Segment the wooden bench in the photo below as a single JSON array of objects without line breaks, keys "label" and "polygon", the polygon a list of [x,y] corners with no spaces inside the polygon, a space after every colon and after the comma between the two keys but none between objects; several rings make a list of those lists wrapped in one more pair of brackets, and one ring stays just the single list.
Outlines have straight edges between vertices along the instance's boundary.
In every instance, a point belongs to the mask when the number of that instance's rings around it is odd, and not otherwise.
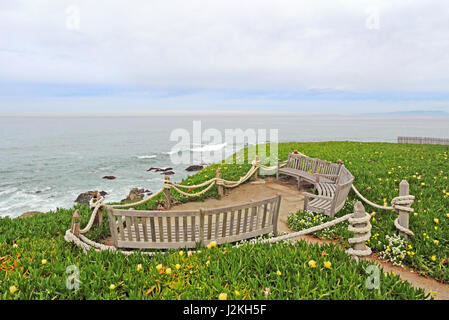
[{"label": "wooden bench", "polygon": [[299,153],[298,154],[290,153],[285,166],[281,168],[279,162],[276,178],[279,179],[279,175],[283,174],[297,178],[298,184],[298,190],[302,181],[306,181],[313,184],[324,183],[337,184],[340,175],[342,164],[336,164],[315,158],[311,158]]},{"label": "wooden bench", "polygon": [[159,249],[180,248],[194,248],[197,244],[204,245],[216,240],[217,244],[238,241],[270,233],[277,233],[277,224],[281,199],[280,195],[266,199],[237,205],[218,208],[181,211],[149,211],[116,209],[106,206],[114,247],[121,248]]},{"label": "wooden bench", "polygon": [[320,182],[315,184],[316,194],[305,192],[302,193],[304,197],[304,210],[308,210],[314,212],[323,212],[330,217],[334,217],[337,212],[343,208],[352,185],[354,178],[350,172],[342,165],[340,172],[339,178],[336,183]]}]

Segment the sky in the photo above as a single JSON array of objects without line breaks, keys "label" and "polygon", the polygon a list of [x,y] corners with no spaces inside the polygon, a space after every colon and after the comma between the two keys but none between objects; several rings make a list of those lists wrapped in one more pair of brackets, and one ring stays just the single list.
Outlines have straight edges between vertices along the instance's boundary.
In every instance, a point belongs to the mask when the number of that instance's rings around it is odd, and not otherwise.
[{"label": "sky", "polygon": [[347,0],[343,1],[254,0],[182,0],[98,0],[94,1],[60,0],[0,0],[0,114],[33,113],[112,113],[241,110],[279,112],[369,113],[414,110],[441,110],[449,112],[449,3],[443,0],[409,1],[396,0],[382,1]]}]

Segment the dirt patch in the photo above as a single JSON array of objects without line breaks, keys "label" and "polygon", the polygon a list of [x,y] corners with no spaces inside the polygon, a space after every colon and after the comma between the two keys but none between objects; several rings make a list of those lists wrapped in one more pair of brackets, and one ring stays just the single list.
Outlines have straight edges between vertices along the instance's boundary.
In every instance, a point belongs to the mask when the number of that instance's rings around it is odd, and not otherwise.
[{"label": "dirt patch", "polygon": [[253,200],[259,200],[280,194],[282,198],[280,207],[278,227],[279,232],[292,232],[287,225],[287,220],[290,213],[303,209],[303,197],[300,191],[295,187],[296,183],[288,179],[282,180],[276,183],[274,178],[268,178],[265,180],[262,179],[244,184],[234,189],[228,189],[226,194],[221,200],[215,199],[208,199],[202,202],[191,202],[173,206],[178,210],[189,210],[203,208],[215,208],[243,203]]}]

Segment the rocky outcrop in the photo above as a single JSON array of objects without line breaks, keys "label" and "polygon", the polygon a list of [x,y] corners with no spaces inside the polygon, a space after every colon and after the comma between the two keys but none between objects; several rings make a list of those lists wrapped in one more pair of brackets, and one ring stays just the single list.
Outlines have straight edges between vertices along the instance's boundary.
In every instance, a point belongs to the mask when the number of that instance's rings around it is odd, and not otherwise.
[{"label": "rocky outcrop", "polygon": [[174,169],[170,167],[164,168],[150,167],[152,168],[150,168],[146,171],[159,172],[164,172],[173,170]]},{"label": "rocky outcrop", "polygon": [[26,212],[19,216],[19,218],[24,219],[22,218],[27,218],[31,217],[35,215],[41,214],[45,214],[43,212],[35,211],[29,211],[27,212]]},{"label": "rocky outcrop", "polygon": [[117,178],[114,176],[104,176],[103,179],[113,180]]},{"label": "rocky outcrop", "polygon": [[172,171],[163,171],[165,172],[161,172],[161,174],[166,175],[172,175],[175,173]]},{"label": "rocky outcrop", "polygon": [[[82,193],[75,199],[77,200],[73,201],[78,204],[89,204],[89,202],[92,198],[95,192],[96,191],[90,191]],[[101,190],[100,195],[104,197],[106,194],[107,196],[107,192]]]},{"label": "rocky outcrop", "polygon": [[146,189],[140,188],[132,188],[126,199],[121,200],[121,202],[133,202],[142,200],[147,195],[151,195],[152,193],[152,192]]},{"label": "rocky outcrop", "polygon": [[203,166],[201,165],[192,165],[190,166],[184,170],[188,171],[199,171],[203,169]]}]

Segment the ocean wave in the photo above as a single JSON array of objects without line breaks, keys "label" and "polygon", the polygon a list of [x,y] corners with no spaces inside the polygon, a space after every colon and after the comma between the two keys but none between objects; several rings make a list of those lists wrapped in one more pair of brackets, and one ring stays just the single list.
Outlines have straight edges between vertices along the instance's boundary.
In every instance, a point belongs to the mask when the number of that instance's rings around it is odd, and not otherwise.
[{"label": "ocean wave", "polygon": [[140,156],[137,156],[138,159],[153,159],[157,157],[156,155],[144,155]]},{"label": "ocean wave", "polygon": [[196,145],[199,147],[190,147],[172,150],[171,150],[167,152],[163,152],[163,154],[168,155],[172,155],[177,153],[190,152],[202,153],[214,151],[218,151],[222,149],[227,147],[227,143],[225,142],[226,143],[216,144],[209,144],[205,145],[201,144],[193,144],[191,145]]},{"label": "ocean wave", "polygon": [[19,189],[15,187],[7,189],[6,190],[0,191],[0,196],[3,195],[5,195],[13,193],[17,191]]},{"label": "ocean wave", "polygon": [[186,152],[190,152],[192,150],[189,148],[185,148],[183,149],[179,149],[173,150],[166,152],[161,153],[167,155],[172,155],[178,153]]},{"label": "ocean wave", "polygon": [[226,147],[227,145],[227,143],[223,143],[221,144],[215,144],[205,145],[200,147],[194,148],[191,149],[192,152],[204,152],[217,151],[222,149]]}]

